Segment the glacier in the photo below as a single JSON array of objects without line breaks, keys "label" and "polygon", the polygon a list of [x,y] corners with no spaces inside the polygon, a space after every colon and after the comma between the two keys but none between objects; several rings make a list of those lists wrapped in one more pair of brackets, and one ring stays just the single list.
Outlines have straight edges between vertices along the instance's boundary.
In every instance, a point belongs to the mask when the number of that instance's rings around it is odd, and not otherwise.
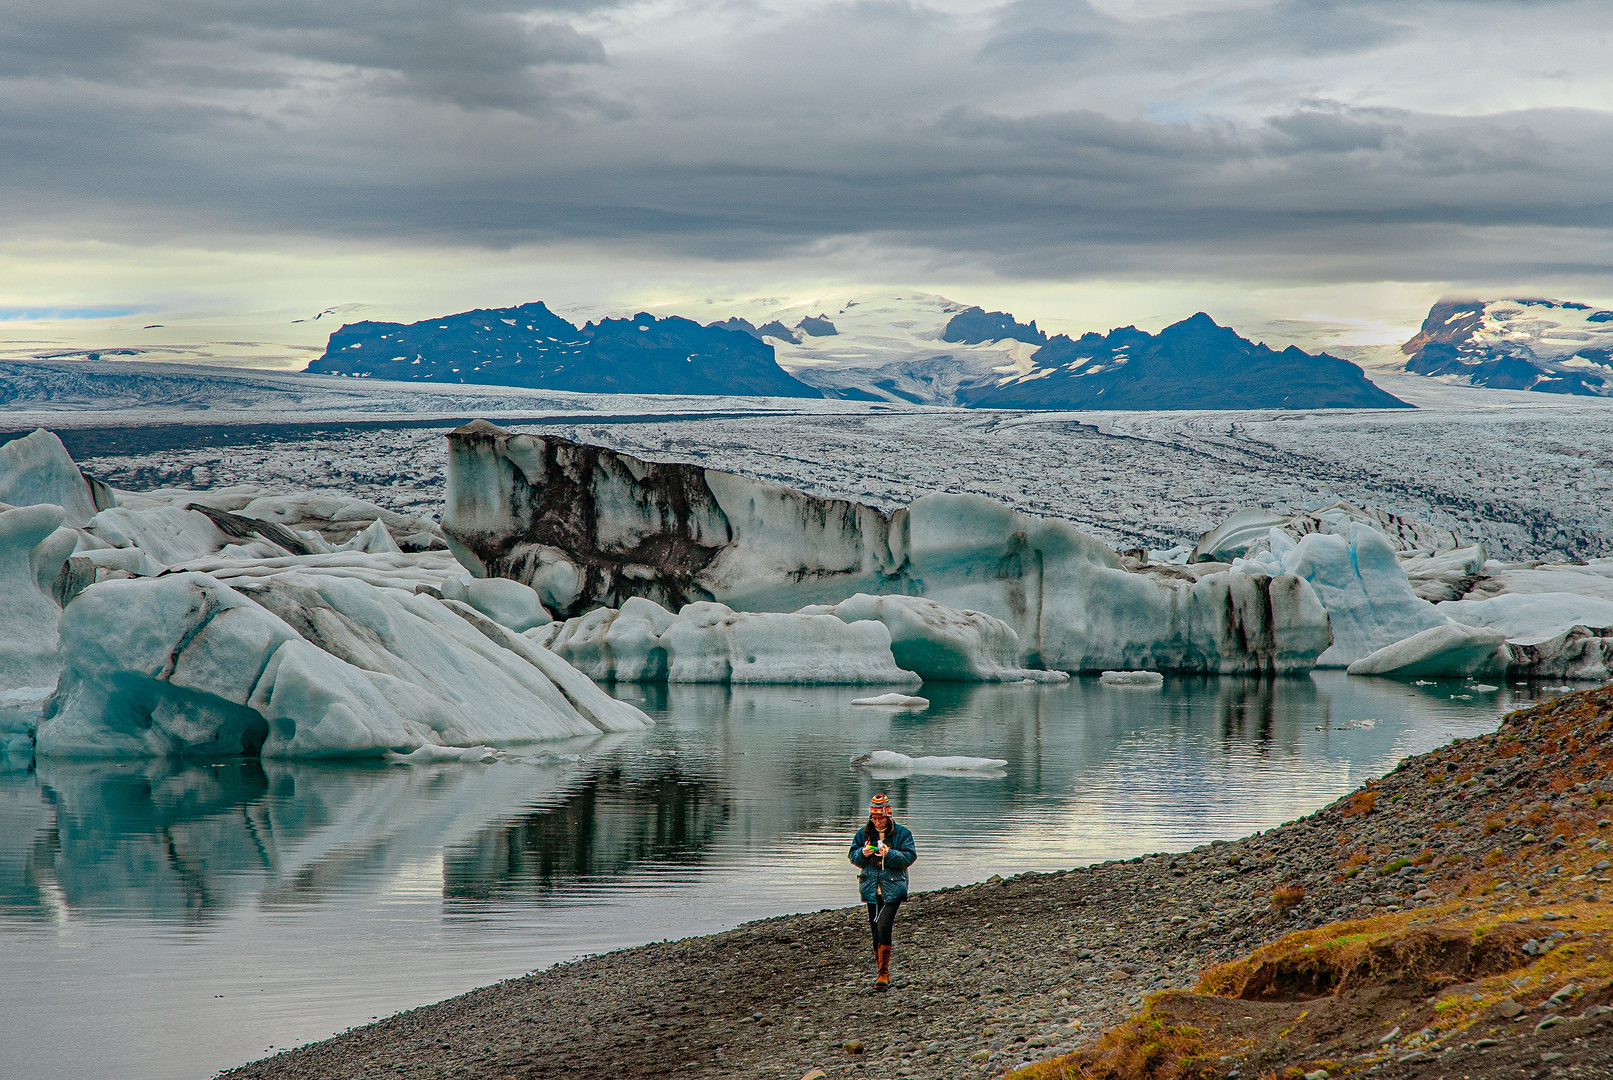
[{"label": "glacier", "polygon": [[682,463],[653,462],[555,437],[513,432],[477,420],[450,433],[443,538],[476,577],[505,577],[531,584],[562,566],[577,589],[556,611],[572,618],[640,596],[673,611],[695,602],[715,602],[737,611],[791,613],[812,605],[836,605],[857,595],[922,597],[955,611],[977,612],[1006,624],[1019,639],[1013,666],[1071,672],[1135,668],[1222,672],[1304,672],[1330,643],[1326,614],[1310,584],[1291,573],[1200,574],[1178,567],[1130,569],[1114,551],[1062,521],[1031,517],[978,495],[935,494],[889,512],[853,501],[818,497],[773,484]]}]

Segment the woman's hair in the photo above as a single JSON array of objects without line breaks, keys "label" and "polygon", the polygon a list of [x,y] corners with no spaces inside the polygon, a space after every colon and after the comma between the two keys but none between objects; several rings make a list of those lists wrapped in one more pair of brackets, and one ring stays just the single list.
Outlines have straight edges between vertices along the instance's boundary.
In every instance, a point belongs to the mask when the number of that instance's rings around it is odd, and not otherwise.
[{"label": "woman's hair", "polygon": [[[863,828],[864,843],[870,842],[871,838],[881,837],[881,833],[871,814]],[[893,837],[895,825],[894,816],[887,816],[887,829],[886,836]]]}]

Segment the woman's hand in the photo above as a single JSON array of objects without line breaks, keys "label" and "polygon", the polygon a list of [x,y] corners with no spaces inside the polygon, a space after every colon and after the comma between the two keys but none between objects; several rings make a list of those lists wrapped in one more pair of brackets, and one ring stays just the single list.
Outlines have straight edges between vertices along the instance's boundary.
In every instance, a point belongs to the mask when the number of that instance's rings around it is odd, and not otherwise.
[{"label": "woman's hand", "polygon": [[890,850],[889,845],[882,840],[878,845],[877,852],[878,856],[882,859],[887,855]]}]

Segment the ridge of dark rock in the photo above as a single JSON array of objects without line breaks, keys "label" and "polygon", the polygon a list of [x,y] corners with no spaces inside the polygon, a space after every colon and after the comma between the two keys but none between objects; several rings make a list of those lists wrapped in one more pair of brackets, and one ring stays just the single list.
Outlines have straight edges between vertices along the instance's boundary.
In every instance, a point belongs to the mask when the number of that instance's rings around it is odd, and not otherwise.
[{"label": "ridge of dark rock", "polygon": [[1057,334],[1033,355],[1031,371],[970,391],[967,404],[977,407],[1049,409],[1225,409],[1406,408],[1413,407],[1374,385],[1357,365],[1327,354],[1309,354],[1293,346],[1277,351],[1244,338],[1201,311],[1152,335],[1128,325],[1103,334],[1090,332],[1077,339]]},{"label": "ridge of dark rock", "polygon": [[1045,344],[1048,339],[1046,333],[1038,329],[1034,320],[1022,325],[1011,314],[1004,312],[987,312],[977,306],[968,308],[951,318],[940,336],[943,341],[967,344],[976,344],[1004,340],[1016,340],[1033,344]]},{"label": "ridge of dark rock", "polygon": [[606,319],[578,328],[538,302],[508,308],[475,310],[409,324],[368,321],[345,325],[332,334],[325,353],[307,368],[310,373],[410,381],[520,386],[583,392],[804,397],[822,397],[821,392],[793,378],[777,365],[772,347],[741,327],[707,326],[676,316],[658,318],[642,312],[629,319]]}]

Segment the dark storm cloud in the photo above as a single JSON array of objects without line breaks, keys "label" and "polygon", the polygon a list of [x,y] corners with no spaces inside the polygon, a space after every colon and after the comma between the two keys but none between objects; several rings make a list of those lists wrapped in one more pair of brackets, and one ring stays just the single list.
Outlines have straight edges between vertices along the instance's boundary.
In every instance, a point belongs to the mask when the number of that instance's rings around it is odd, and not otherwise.
[{"label": "dark storm cloud", "polygon": [[[1525,265],[1602,267],[1613,216],[1613,112],[1588,108],[1432,110],[1331,100],[1309,75],[1324,63],[1389,73],[1406,60],[1385,50],[1441,45],[1439,35],[1517,7],[1479,3],[1281,2],[1155,18],[1121,17],[1082,3],[1023,0],[973,16],[891,1],[806,7],[781,18],[737,3],[695,4],[673,16],[624,4],[363,0],[357,3],[80,2],[20,6],[0,26],[0,173],[11,225],[116,235],[238,232],[504,245],[564,238],[716,258],[764,257],[866,240],[948,262],[983,261],[1014,275],[1279,271],[1308,277],[1469,276]],[[1519,230],[1562,230],[1550,252],[1518,245]],[[1553,41],[1518,41],[1518,64],[1551,54]],[[1613,31],[1607,9],[1580,3],[1573,16]]]}]

